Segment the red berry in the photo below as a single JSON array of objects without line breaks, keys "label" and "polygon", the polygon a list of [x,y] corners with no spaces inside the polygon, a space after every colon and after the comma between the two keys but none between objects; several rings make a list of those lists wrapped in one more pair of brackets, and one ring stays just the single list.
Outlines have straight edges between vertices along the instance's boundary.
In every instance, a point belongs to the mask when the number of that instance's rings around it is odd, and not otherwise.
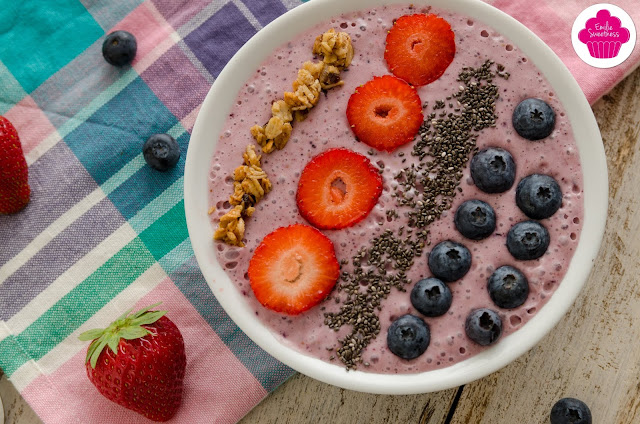
[{"label": "red berry", "polygon": [[16,130],[9,120],[0,115],[0,214],[10,214],[18,212],[24,208],[28,203],[30,198],[30,188],[28,182],[28,169],[19,138]]},{"label": "red berry", "polygon": [[339,229],[351,226],[365,218],[376,203],[382,191],[382,178],[378,171],[365,156],[344,148],[335,148],[326,151],[316,156],[305,166],[300,178],[297,191],[296,199],[299,212],[306,220],[317,228],[326,229]]},{"label": "red berry", "polygon": [[127,313],[116,320],[108,328],[91,330],[81,334],[79,338],[85,341],[92,340],[87,352],[86,369],[89,379],[103,396],[154,421],[167,421],[175,415],[181,403],[186,362],[184,341],[179,329],[169,318],[164,315],[167,311],[149,311],[154,305],[131,315]]},{"label": "red berry", "polygon": [[415,14],[399,17],[387,35],[385,52],[384,57],[391,72],[396,76],[413,85],[419,86],[428,84],[436,80],[442,75],[453,60],[456,50],[453,32],[449,23],[444,19],[433,14]]},{"label": "red berry", "polygon": [[414,87],[399,79],[389,75],[376,77],[356,89],[350,98],[347,107],[347,118],[354,133],[359,140],[376,149],[390,151],[413,140],[423,122],[421,100]]},{"label": "red berry", "polygon": [[340,267],[335,255],[333,244],[328,238],[315,228],[300,223],[279,228],[267,235],[256,249],[250,261],[248,272],[251,286],[258,301],[264,306],[275,311],[292,315],[300,314],[318,304],[331,292],[339,276]]}]

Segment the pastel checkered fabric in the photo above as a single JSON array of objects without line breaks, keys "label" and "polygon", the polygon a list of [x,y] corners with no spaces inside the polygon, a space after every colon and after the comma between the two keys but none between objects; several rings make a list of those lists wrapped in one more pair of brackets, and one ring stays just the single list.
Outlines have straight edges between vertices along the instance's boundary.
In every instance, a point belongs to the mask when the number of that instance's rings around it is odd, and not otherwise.
[{"label": "pastel checkered fabric", "polygon": [[[85,330],[106,325],[124,311],[161,301],[185,337],[188,361],[183,404],[174,423],[234,423],[294,372],[269,356],[244,335],[221,308],[198,269],[187,234],[183,200],[183,170],[189,138],[199,107],[215,78],[238,49],[261,28],[302,0],[3,0],[0,9],[0,111],[17,127],[27,159],[32,196],[29,206],[18,214],[0,217],[0,366],[45,423],[118,423],[147,422],[144,418],[101,397],[86,377],[83,364],[87,344],[76,337]],[[580,62],[571,49],[567,27],[589,1],[539,0],[533,10],[526,2],[498,0],[492,2],[533,29],[556,50],[575,75],[591,102],[597,99],[639,63],[639,48],[625,64],[610,70],[595,70]],[[163,174],[150,168],[142,158],[141,145],[153,133],[168,133],[179,141],[182,158],[175,168]],[[117,68],[106,64],[100,52],[105,33],[122,28],[136,35],[139,50],[132,66]],[[640,22],[633,0],[617,3]]]}]

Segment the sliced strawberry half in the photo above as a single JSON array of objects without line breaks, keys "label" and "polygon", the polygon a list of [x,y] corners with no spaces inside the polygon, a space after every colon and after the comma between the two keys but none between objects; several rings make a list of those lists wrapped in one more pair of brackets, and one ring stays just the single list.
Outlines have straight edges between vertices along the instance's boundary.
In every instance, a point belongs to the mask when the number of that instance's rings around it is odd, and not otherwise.
[{"label": "sliced strawberry half", "polygon": [[340,229],[353,225],[366,217],[376,203],[382,191],[382,178],[377,170],[365,156],[344,148],[335,148],[326,151],[313,158],[305,167],[301,175],[297,191],[296,199],[299,212],[307,221],[316,227],[324,229]]},{"label": "sliced strawberry half", "polygon": [[449,23],[444,19],[433,14],[416,14],[399,17],[387,35],[385,52],[384,57],[391,72],[396,76],[416,86],[426,85],[438,79],[452,62],[455,55],[456,49],[454,34]]},{"label": "sliced strawberry half", "polygon": [[423,115],[420,97],[414,87],[399,79],[390,75],[376,77],[356,89],[350,98],[347,107],[347,118],[352,130],[359,140],[378,150],[391,151],[402,145],[412,141],[417,133],[423,121]]},{"label": "sliced strawberry half", "polygon": [[303,224],[297,224],[279,228],[267,235],[256,249],[250,261],[248,271],[250,284],[258,301],[264,306],[275,311],[292,315],[297,315],[315,306],[331,292],[339,276],[340,267],[335,255],[333,243],[317,229]]}]

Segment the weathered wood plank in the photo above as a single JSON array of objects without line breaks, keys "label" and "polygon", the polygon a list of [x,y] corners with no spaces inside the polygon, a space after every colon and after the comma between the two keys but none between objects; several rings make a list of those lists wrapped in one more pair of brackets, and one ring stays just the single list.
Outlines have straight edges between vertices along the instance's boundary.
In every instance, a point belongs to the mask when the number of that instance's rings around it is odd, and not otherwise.
[{"label": "weathered wood plank", "polygon": [[314,423],[329,423],[338,424],[365,423],[376,424],[399,423],[440,424],[444,421],[458,389],[453,389],[431,394],[397,396],[375,395],[346,390],[325,384],[305,376],[299,374],[293,377],[271,394],[242,420],[239,424],[262,423],[293,424]]},{"label": "weathered wood plank", "polygon": [[20,395],[15,388],[0,371],[0,397],[2,400],[4,408],[4,412],[5,424],[41,424],[41,421],[32,409]]}]

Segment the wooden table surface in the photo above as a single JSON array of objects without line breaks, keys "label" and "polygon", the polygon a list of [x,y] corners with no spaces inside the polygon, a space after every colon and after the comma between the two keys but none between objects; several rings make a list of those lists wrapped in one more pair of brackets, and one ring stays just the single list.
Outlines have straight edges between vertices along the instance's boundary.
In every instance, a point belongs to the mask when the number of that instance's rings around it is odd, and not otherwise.
[{"label": "wooden table surface", "polygon": [[[404,396],[371,395],[337,388],[297,374],[272,393],[242,420],[240,424],[259,423],[372,423],[458,424],[549,423],[549,410],[557,399],[568,396],[577,397],[590,405],[594,424],[640,423],[640,142],[640,68],[594,105],[593,109],[601,130],[608,162],[610,195],[608,223],[599,256],[584,289],[566,317],[533,349],[508,366],[490,376],[458,388],[436,393]],[[42,422],[3,376],[0,380],[0,396],[4,403],[6,424],[34,424]]]}]

